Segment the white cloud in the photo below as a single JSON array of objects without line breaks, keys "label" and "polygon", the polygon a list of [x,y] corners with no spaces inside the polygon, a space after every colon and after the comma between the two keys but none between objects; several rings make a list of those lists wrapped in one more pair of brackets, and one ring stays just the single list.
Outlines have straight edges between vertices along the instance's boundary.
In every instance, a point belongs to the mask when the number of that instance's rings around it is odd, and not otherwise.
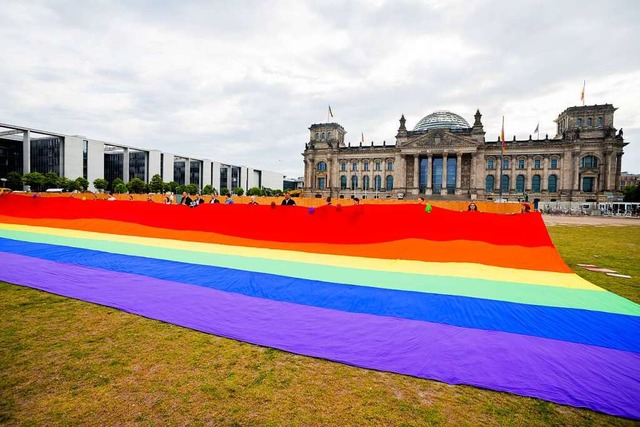
[{"label": "white cloud", "polygon": [[3,1],[3,24],[0,28],[0,79],[3,83],[0,111],[0,121],[163,150],[302,175],[303,165],[301,155],[310,124],[326,120],[326,107],[330,103],[338,120],[348,131],[347,139],[357,143],[363,130],[367,140],[393,142],[402,112],[411,126],[433,110],[449,109],[472,121],[476,108],[480,108],[488,139],[498,135],[502,114],[509,134],[526,138],[540,121],[540,134],[555,135],[554,117],[566,108],[578,104],[582,80],[587,80],[587,103],[611,103],[618,107],[615,126],[624,128],[627,141],[623,169],[640,173],[640,95],[640,49],[636,41],[640,23],[640,6],[634,1],[614,1],[596,9],[578,1],[562,2],[543,8],[535,1],[508,2],[495,0],[479,3],[460,1],[303,1],[285,0],[269,2],[238,1],[229,3],[192,0],[182,2],[122,1],[87,2],[59,1]]}]

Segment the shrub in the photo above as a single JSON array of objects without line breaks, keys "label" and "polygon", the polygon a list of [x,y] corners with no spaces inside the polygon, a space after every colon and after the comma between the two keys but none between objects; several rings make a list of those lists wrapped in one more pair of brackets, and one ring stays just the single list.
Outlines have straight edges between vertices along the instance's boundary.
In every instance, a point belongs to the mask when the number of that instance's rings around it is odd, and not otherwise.
[{"label": "shrub", "polygon": [[93,185],[95,189],[101,192],[105,192],[103,191],[108,188],[109,183],[106,179],[100,178],[98,178],[93,181]]},{"label": "shrub", "polygon": [[115,186],[113,191],[116,193],[122,194],[127,193],[128,190],[126,185],[123,183],[119,183],[116,185]]},{"label": "shrub", "polygon": [[259,196],[263,195],[262,190],[258,187],[252,187],[247,191],[247,195],[250,196]]}]

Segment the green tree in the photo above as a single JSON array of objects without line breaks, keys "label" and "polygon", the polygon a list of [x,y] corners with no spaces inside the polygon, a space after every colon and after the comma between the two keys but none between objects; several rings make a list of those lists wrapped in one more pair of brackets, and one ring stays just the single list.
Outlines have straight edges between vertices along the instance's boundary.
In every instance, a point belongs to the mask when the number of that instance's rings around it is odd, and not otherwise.
[{"label": "green tree", "polygon": [[278,189],[274,189],[273,192],[272,190],[273,196],[278,197],[282,196],[284,194],[282,190]]},{"label": "green tree", "polygon": [[624,196],[623,202],[640,202],[640,186],[636,185],[628,185],[624,187],[622,189]]},{"label": "green tree", "polygon": [[258,187],[252,187],[247,191],[247,195],[250,196],[259,196],[263,195],[262,192],[262,190]]},{"label": "green tree", "polygon": [[182,194],[182,193],[187,191],[187,187],[184,185],[178,185],[176,188],[175,194]]},{"label": "green tree", "polygon": [[22,176],[17,172],[10,172],[7,176],[7,180],[6,184],[8,188],[10,188],[13,190],[22,190],[23,188],[23,184],[24,184]]},{"label": "green tree", "polygon": [[45,176],[38,172],[32,172],[24,176],[23,180],[25,184],[30,186],[32,191],[41,191],[45,183]]},{"label": "green tree", "polygon": [[234,189],[234,194],[238,196],[242,196],[244,193],[244,189],[241,187],[236,187],[235,191]]},{"label": "green tree", "polygon": [[230,192],[228,188],[224,187],[220,189],[220,195],[224,196],[229,195],[230,195]]},{"label": "green tree", "polygon": [[56,188],[60,188],[64,190],[65,191],[72,191],[75,189],[75,185],[69,185],[74,181],[72,181],[65,177],[58,177],[57,187],[53,187]]},{"label": "green tree", "polygon": [[104,192],[104,190],[108,188],[109,183],[106,179],[100,178],[98,178],[93,181],[93,184],[94,188],[100,192]]},{"label": "green tree", "polygon": [[44,187],[45,189],[54,188],[61,188],[61,184],[59,175],[57,173],[53,172],[48,172],[44,175],[45,177]]},{"label": "green tree", "polygon": [[127,186],[123,183],[117,183],[114,187],[113,191],[116,193],[123,194],[127,192],[128,191]]},{"label": "green tree", "polygon": [[194,184],[190,184],[186,186],[186,191],[191,195],[195,195],[198,191],[198,187]]},{"label": "green tree", "polygon": [[124,181],[120,178],[115,178],[111,183],[111,188],[113,191],[117,191],[115,190],[120,184],[124,184]]},{"label": "green tree", "polygon": [[79,177],[75,179],[75,181],[78,185],[80,187],[81,191],[85,191],[88,189],[89,185],[89,181],[83,177]]},{"label": "green tree", "polygon": [[127,188],[130,193],[137,194],[144,194],[146,185],[144,181],[139,178],[132,178],[126,185]]},{"label": "green tree", "polygon": [[204,195],[209,195],[213,193],[215,189],[209,184],[208,184],[203,188],[202,193]]},{"label": "green tree", "polygon": [[159,174],[155,174],[152,178],[149,184],[149,188],[150,192],[157,193],[163,193],[166,184],[163,182],[162,178]]},{"label": "green tree", "polygon": [[61,182],[60,183],[62,188],[66,188],[65,189],[70,192],[77,191],[82,191],[82,187],[80,183],[76,180],[70,180],[65,178],[61,178]]},{"label": "green tree", "polygon": [[177,182],[173,181],[166,183],[167,190],[175,194],[179,193],[177,192],[179,185]]}]

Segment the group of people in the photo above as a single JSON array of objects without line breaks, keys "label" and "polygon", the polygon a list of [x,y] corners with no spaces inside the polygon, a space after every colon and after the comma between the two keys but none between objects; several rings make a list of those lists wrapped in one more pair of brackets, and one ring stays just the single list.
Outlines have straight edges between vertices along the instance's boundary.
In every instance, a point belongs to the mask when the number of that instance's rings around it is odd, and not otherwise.
[{"label": "group of people", "polygon": [[[196,207],[206,202],[198,193],[193,199],[187,192],[183,192],[181,200],[179,204],[191,207]],[[287,191],[280,205],[287,206],[295,206],[296,204]],[[173,193],[164,197],[163,204],[174,204]],[[225,194],[224,204],[234,204],[234,201],[230,194]],[[217,195],[213,195],[209,203],[212,204],[219,204],[221,203]],[[255,196],[251,196],[248,205],[258,205],[258,203]],[[147,199],[147,200],[153,202],[150,194]]]}]

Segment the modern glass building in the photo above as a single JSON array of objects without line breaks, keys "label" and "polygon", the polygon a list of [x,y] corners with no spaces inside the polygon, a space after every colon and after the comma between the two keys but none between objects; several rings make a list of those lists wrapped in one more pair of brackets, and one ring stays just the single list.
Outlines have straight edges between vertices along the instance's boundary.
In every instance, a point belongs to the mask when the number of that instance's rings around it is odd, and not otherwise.
[{"label": "modern glass building", "polygon": [[[225,186],[233,190],[238,187],[248,188],[255,186],[282,189],[284,174],[242,166],[224,165],[215,161],[129,146],[73,135],[68,135],[8,124],[0,123],[0,178],[6,178],[10,172],[16,172],[22,175],[32,172],[48,173],[52,172],[72,180],[82,176],[92,184],[95,179],[102,178],[110,182],[119,177],[126,183],[136,177],[148,183],[154,175],[159,174],[164,182],[174,181],[181,185],[195,184],[198,190],[209,184],[218,190]],[[225,178],[225,185],[221,185],[221,178]]]}]

